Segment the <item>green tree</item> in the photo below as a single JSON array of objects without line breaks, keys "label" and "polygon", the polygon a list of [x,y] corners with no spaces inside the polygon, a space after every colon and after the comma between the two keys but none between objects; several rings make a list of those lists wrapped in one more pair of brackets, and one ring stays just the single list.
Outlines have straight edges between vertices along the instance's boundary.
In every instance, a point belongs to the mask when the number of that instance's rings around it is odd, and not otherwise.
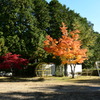
[{"label": "green tree", "polygon": [[67,10],[66,6],[59,3],[58,0],[51,0],[51,2],[49,4],[49,9],[51,18],[50,22],[49,35],[52,36],[52,37],[57,39],[57,38],[61,37],[61,33],[59,27],[60,27],[62,22],[67,23],[68,18],[68,14],[67,13],[69,9],[69,7]]},{"label": "green tree", "polygon": [[94,47],[94,55],[95,61],[100,61],[100,33],[96,32],[97,39],[96,40]]},{"label": "green tree", "polygon": [[79,36],[80,34],[80,38],[82,42],[83,46],[81,46],[88,49],[88,60],[84,62],[86,63],[82,64],[85,65],[82,67],[86,68],[93,67],[94,63],[93,65],[93,59],[90,59],[94,57],[94,51],[95,53],[94,48],[97,36],[96,35],[93,29],[93,24],[90,22],[85,18],[83,18],[79,16],[80,17],[74,18],[74,19],[73,23],[74,29],[78,29],[80,32]]},{"label": "green tree", "polygon": [[93,49],[90,49],[94,46],[96,38],[93,28],[93,24],[91,22],[87,21],[87,19],[86,18],[78,17],[76,18],[78,19],[74,19],[73,24],[73,25],[75,28],[73,29],[78,29],[80,32],[79,36],[80,34],[80,38],[83,44],[83,47],[87,47],[88,50],[89,48],[89,53],[88,51],[89,56],[93,56]]},{"label": "green tree", "polygon": [[80,38],[82,42],[84,45],[82,46],[86,47],[93,46],[96,39],[96,38],[93,28],[93,24],[91,22],[87,21],[87,19],[86,18],[78,17],[76,19],[75,17],[73,23],[74,29],[78,29],[80,32],[79,36],[80,34]]},{"label": "green tree", "polygon": [[95,36],[97,37],[95,43],[93,47],[91,47],[91,48],[93,52],[92,51],[93,56],[90,57],[88,61],[85,62],[85,65],[88,67],[86,68],[95,67],[95,63],[96,61],[100,61],[100,34],[97,32],[95,32]]},{"label": "green tree", "polygon": [[39,52],[41,51],[37,48],[42,44],[40,44],[41,42],[40,41],[44,39],[44,35],[41,34],[43,34],[42,30],[37,27],[38,26],[37,21],[37,20],[34,15],[35,11],[34,10],[34,2],[33,4],[32,0],[0,0],[0,5],[3,5],[1,6],[0,7],[0,31],[3,32],[3,35],[5,39],[5,44],[8,48],[8,51],[14,53],[20,54],[24,56],[29,58],[30,57],[34,55],[35,59],[37,56],[35,52]]},{"label": "green tree", "polygon": [[35,10],[35,14],[34,14],[38,22],[38,28],[39,28],[44,31],[48,31],[47,30],[50,25],[49,20],[50,22],[50,17],[49,13],[48,4],[45,0],[32,0],[35,2],[33,2],[35,7],[34,12]]},{"label": "green tree", "polygon": [[[47,55],[43,48],[43,42],[45,39],[46,34],[47,36],[48,29],[50,26],[50,22],[49,24],[50,18],[48,6],[48,3],[44,0],[33,0],[34,7],[33,11],[34,9],[34,12],[33,17],[34,15],[37,21],[37,27],[39,30],[39,34],[38,32],[37,36],[38,34],[37,39],[35,42],[36,46],[34,47],[36,47],[33,54],[32,58],[36,59],[36,60],[40,61],[45,59]],[[35,57],[33,56],[36,55]]]},{"label": "green tree", "polygon": [[50,25],[49,35],[52,37],[57,39],[58,38],[61,36],[61,32],[60,32],[59,28],[61,24],[61,22],[63,22],[68,26],[68,30],[69,32],[74,30],[77,29],[80,31],[80,40],[81,40],[83,45],[82,46],[83,48],[87,48],[88,50],[88,55],[89,59],[88,57],[89,60],[85,62],[85,63],[89,62],[91,57],[93,57],[94,53],[94,48],[93,48],[95,43],[96,37],[95,33],[93,29],[93,24],[87,20],[87,19],[80,16],[80,14],[74,12],[74,10],[71,10],[65,6],[59,3],[58,0],[51,0],[50,4],[49,2],[50,16],[51,16]]},{"label": "green tree", "polygon": [[5,39],[2,35],[0,38],[0,56],[6,53],[7,53],[8,49],[5,45]]}]

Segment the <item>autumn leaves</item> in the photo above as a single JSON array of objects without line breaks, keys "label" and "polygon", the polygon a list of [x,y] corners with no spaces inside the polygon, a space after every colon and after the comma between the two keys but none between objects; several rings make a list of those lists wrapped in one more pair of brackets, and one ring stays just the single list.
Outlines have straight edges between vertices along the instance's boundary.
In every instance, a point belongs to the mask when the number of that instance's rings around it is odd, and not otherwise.
[{"label": "autumn leaves", "polygon": [[87,54],[86,56],[87,49],[85,49],[81,48],[81,44],[82,45],[80,40],[79,39],[79,34],[78,36],[79,31],[77,30],[73,30],[75,31],[68,32],[66,25],[63,23],[62,22],[62,27],[60,27],[62,33],[62,37],[58,39],[59,40],[54,39],[48,35],[46,38],[47,40],[44,41],[44,50],[48,52],[49,53],[53,54],[55,56],[53,57],[59,56],[63,64],[70,64],[83,63],[85,59],[86,61],[87,57]]}]

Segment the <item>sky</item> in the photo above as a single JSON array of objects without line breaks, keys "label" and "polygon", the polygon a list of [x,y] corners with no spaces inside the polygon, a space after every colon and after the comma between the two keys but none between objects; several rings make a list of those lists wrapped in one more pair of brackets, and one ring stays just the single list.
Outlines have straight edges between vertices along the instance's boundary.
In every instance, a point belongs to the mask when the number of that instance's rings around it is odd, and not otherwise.
[{"label": "sky", "polygon": [[[75,13],[79,13],[81,17],[83,17],[87,18],[87,20],[91,22],[93,25],[94,23],[94,28],[93,26],[94,31],[99,32],[100,34],[100,0],[57,0],[62,4],[67,6],[65,7],[69,7],[70,9],[75,11]],[[47,0],[45,1],[49,2],[52,0]]]}]

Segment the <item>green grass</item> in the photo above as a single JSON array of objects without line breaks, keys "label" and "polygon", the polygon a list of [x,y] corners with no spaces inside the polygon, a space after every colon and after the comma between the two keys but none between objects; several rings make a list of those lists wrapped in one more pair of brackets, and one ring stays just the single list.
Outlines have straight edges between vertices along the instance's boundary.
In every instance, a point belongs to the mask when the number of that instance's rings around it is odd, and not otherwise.
[{"label": "green grass", "polygon": [[27,81],[27,82],[31,81],[36,82],[41,82],[45,81],[52,82],[70,82],[74,83],[78,82],[82,83],[80,82],[86,83],[84,82],[88,83],[87,82],[93,83],[97,83],[95,82],[100,83],[100,77],[96,76],[78,76],[73,79],[70,77],[36,77],[28,78],[14,77],[0,77],[0,82],[23,82]]},{"label": "green grass", "polygon": [[61,81],[69,81],[67,80],[71,81],[84,80],[99,79],[100,79],[100,77],[98,76],[78,76],[74,78],[68,77],[44,77],[44,79],[48,79]]}]

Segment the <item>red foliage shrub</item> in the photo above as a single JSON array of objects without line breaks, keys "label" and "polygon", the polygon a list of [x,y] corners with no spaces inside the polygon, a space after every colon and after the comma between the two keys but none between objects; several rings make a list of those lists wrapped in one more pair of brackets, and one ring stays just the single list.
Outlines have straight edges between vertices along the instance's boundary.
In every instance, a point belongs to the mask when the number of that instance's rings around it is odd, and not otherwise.
[{"label": "red foliage shrub", "polygon": [[28,64],[28,60],[26,59],[20,58],[21,55],[9,53],[5,54],[7,55],[0,56],[0,69],[4,69],[15,68],[22,69],[23,67],[21,66],[26,65]]}]

